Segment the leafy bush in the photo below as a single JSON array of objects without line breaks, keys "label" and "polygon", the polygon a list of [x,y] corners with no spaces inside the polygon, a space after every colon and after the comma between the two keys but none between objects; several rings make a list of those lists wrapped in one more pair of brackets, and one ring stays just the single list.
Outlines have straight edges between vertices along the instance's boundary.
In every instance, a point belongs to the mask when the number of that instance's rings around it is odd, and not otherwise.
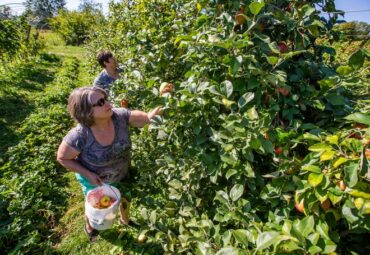
[{"label": "leafy bush", "polygon": [[35,55],[41,47],[41,45],[38,40],[38,36],[37,32],[33,31],[30,25],[26,22],[25,17],[21,16],[22,17],[15,17],[3,19],[0,19],[0,61],[6,61],[14,59],[18,57],[24,58],[30,55]]},{"label": "leafy bush", "polygon": [[73,11],[63,10],[59,11],[58,15],[50,19],[49,22],[53,30],[61,35],[67,44],[72,45],[79,45],[85,42],[89,37],[98,27],[104,23],[104,17],[100,11],[96,11],[88,9],[84,11]]},{"label": "leafy bush", "polygon": [[[370,56],[367,50],[361,48],[342,66],[333,66],[330,60],[336,53],[332,47],[316,44],[318,38],[333,38],[332,26],[336,19],[323,20],[314,6],[319,3],[328,11],[335,11],[334,1],[244,1],[241,7],[239,1],[140,1],[111,4],[112,14],[106,28],[97,31],[97,37],[89,43],[92,70],[96,64],[94,57],[97,49],[108,48],[113,50],[125,67],[124,75],[112,88],[112,97],[117,103],[123,98],[128,100],[131,108],[148,109],[160,104],[165,105],[165,116],[155,120],[152,128],[133,132],[134,153],[133,160],[141,175],[139,185],[154,202],[142,206],[140,221],[148,226],[145,230],[155,240],[161,243],[166,253],[215,254],[285,254],[290,251],[294,254],[345,252],[362,252],[366,244],[348,246],[344,239],[369,231],[369,215],[366,208],[369,197],[369,178],[364,171],[368,163],[365,154],[367,148],[348,138],[352,122],[364,124],[366,129],[361,131],[361,140],[369,139],[369,108],[363,108],[363,117],[343,119],[357,109],[357,95],[351,94],[351,89],[366,90],[366,79],[358,78],[360,71]],[[162,82],[174,83],[176,90],[173,96],[160,96],[159,87]],[[343,180],[347,188],[343,190],[336,184]],[[363,92],[361,100],[369,100],[369,95]],[[361,203],[354,205],[357,198],[362,198]]]}]

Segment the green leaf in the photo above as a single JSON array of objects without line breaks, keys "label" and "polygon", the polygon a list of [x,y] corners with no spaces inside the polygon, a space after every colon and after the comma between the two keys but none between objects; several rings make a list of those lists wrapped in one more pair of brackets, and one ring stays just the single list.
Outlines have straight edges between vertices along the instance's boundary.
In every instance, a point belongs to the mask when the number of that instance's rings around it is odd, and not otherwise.
[{"label": "green leaf", "polygon": [[356,112],[358,113],[354,113],[345,117],[345,119],[349,120],[370,126],[370,115],[364,114],[365,113]]},{"label": "green leaf", "polygon": [[249,3],[249,8],[252,14],[256,15],[260,12],[263,7],[264,7],[265,3],[263,1],[261,2],[254,2],[250,4]]},{"label": "green leaf", "polygon": [[318,186],[322,181],[324,176],[325,175],[314,173],[310,173],[308,177],[308,181],[311,186],[314,187]]},{"label": "green leaf", "polygon": [[309,254],[314,254],[312,255],[316,254],[320,254],[322,251],[322,250],[320,247],[316,246],[310,246],[310,248],[308,250]]},{"label": "green leaf", "polygon": [[351,196],[357,197],[361,197],[366,199],[370,199],[370,194],[365,192],[354,189],[348,192]]},{"label": "green leaf", "polygon": [[317,136],[313,134],[309,133],[304,133],[303,136],[304,139],[308,140],[321,141],[321,139]]},{"label": "green leaf", "polygon": [[248,246],[248,239],[247,230],[241,229],[237,229],[239,230],[233,230],[233,235],[237,241],[241,243],[246,246]]},{"label": "green leaf", "polygon": [[340,159],[337,159],[333,165],[333,167],[334,169],[341,165],[342,164],[348,161],[346,158],[342,157],[338,158]]},{"label": "green leaf", "polygon": [[365,58],[365,56],[364,52],[360,49],[353,53],[349,59],[349,64],[352,68],[357,69],[361,68],[363,66]]},{"label": "green leaf", "polygon": [[227,80],[223,81],[221,84],[223,87],[222,88],[225,96],[226,95],[228,99],[232,94],[233,92],[233,86],[232,82],[231,82]]},{"label": "green leaf", "polygon": [[280,52],[278,44],[275,42],[271,42],[273,43],[269,43],[268,45],[271,51],[276,54],[279,54]]},{"label": "green leaf", "polygon": [[232,176],[238,173],[237,170],[233,169],[231,169],[227,171],[226,176],[225,174],[226,179],[228,179]]},{"label": "green leaf", "polygon": [[271,141],[266,140],[264,139],[260,139],[260,142],[264,151],[268,153],[273,153],[273,146],[271,142]]},{"label": "green leaf", "polygon": [[216,255],[237,255],[239,254],[239,250],[237,248],[231,247],[225,247],[227,248],[223,248],[216,253]]},{"label": "green leaf", "polygon": [[344,76],[349,74],[353,71],[352,67],[348,66],[339,66],[336,70],[336,71],[339,75]]},{"label": "green leaf", "polygon": [[279,59],[278,57],[273,56],[269,56],[267,59],[269,64],[274,65],[277,63],[278,63]]},{"label": "green leaf", "polygon": [[332,203],[334,205],[340,202],[342,198],[342,196],[334,194],[333,192],[328,192],[327,195],[330,200]]},{"label": "green leaf", "polygon": [[247,115],[250,120],[253,120],[258,119],[258,113],[255,108],[256,107],[254,107],[250,108],[247,112]]},{"label": "green leaf", "polygon": [[345,204],[342,207],[342,213],[345,218],[349,223],[353,223],[359,220],[358,213],[357,214],[357,209],[350,200],[346,200]]},{"label": "green leaf", "polygon": [[308,148],[310,151],[317,152],[321,152],[329,150],[332,150],[332,147],[330,145],[322,143],[318,143],[313,145]]},{"label": "green leaf", "polygon": [[303,165],[302,168],[302,170],[306,171],[310,171],[311,172],[320,174],[321,172],[321,170],[319,166],[313,165]]},{"label": "green leaf", "polygon": [[331,144],[338,144],[338,139],[340,138],[336,135],[331,135],[326,137],[326,141],[327,141]]},{"label": "green leaf", "polygon": [[329,227],[325,221],[321,221],[317,224],[316,229],[318,233],[320,233],[321,236],[325,239],[330,240],[329,233],[328,235],[329,231]]},{"label": "green leaf", "polygon": [[344,105],[345,101],[344,102],[344,97],[341,95],[334,93],[329,93],[326,97],[326,98],[332,105],[336,106],[340,106]]},{"label": "green leaf", "polygon": [[334,151],[328,150],[330,151],[324,151],[320,156],[320,161],[325,161],[330,160],[335,156],[336,152]]},{"label": "green leaf", "polygon": [[258,250],[262,250],[272,245],[278,241],[277,237],[279,236],[279,233],[274,231],[267,231],[269,232],[264,232],[258,236],[256,243],[257,247],[255,248]]},{"label": "green leaf", "polygon": [[357,183],[358,182],[358,178],[357,171],[358,173],[359,164],[352,162],[352,163],[344,167],[344,171],[345,175],[344,177],[344,181],[350,188],[354,187]]},{"label": "green leaf", "polygon": [[245,93],[243,96],[242,95],[238,101],[238,105],[240,109],[241,108],[243,107],[254,99],[255,95],[255,94],[251,92],[249,92]]},{"label": "green leaf", "polygon": [[221,155],[221,160],[226,163],[230,165],[234,165],[236,163],[236,159],[230,154],[228,155]]},{"label": "green leaf", "polygon": [[235,57],[232,62],[233,64],[232,69],[232,73],[234,74],[238,72],[239,71],[242,64],[243,60],[242,56],[237,56],[239,57]]},{"label": "green leaf", "polygon": [[244,189],[243,185],[237,184],[235,185],[234,185],[230,192],[230,197],[232,201],[236,201],[237,200],[242,196]]},{"label": "green leaf", "polygon": [[156,221],[156,211],[152,211],[150,215],[150,218],[149,219],[152,225],[153,224],[154,225]]},{"label": "green leaf", "polygon": [[309,234],[313,232],[315,224],[313,216],[307,216],[302,220],[298,220],[294,221],[293,226],[296,232],[300,233],[303,237],[307,237]]},{"label": "green leaf", "polygon": [[196,251],[196,255],[214,255],[214,251],[213,253],[212,248],[208,243],[201,242],[198,242],[197,250]]}]

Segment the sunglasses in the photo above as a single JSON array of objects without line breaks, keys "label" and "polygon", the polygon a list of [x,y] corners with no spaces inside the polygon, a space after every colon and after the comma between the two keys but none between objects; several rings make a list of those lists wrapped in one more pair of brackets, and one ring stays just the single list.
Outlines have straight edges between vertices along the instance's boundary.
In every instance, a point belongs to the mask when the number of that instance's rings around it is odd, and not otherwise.
[{"label": "sunglasses", "polygon": [[106,102],[107,102],[109,101],[105,98],[100,98],[96,103],[92,105],[94,107],[99,106],[100,107],[104,106]]}]

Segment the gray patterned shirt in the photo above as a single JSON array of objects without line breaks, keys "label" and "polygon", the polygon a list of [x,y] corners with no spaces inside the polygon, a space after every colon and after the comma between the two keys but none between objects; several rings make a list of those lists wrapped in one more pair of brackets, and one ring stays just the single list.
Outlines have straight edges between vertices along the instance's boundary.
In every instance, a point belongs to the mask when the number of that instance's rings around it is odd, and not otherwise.
[{"label": "gray patterned shirt", "polygon": [[[113,83],[116,79],[110,76],[105,69],[100,72],[100,73],[95,79],[93,85],[93,86],[102,88],[108,92],[109,92],[110,87],[111,83]],[[117,68],[118,73],[120,73],[123,71],[122,68]]]},{"label": "gray patterned shirt", "polygon": [[115,130],[115,135],[113,143],[111,145],[105,146],[100,145],[93,135],[91,128],[83,126],[79,124],[66,135],[63,140],[71,147],[80,152],[76,159],[82,165],[91,171],[99,175],[100,178],[105,182],[110,183],[119,182],[126,176],[130,162],[130,156],[131,142],[128,127],[128,123],[131,111],[123,108],[113,108],[113,113],[112,118]]}]

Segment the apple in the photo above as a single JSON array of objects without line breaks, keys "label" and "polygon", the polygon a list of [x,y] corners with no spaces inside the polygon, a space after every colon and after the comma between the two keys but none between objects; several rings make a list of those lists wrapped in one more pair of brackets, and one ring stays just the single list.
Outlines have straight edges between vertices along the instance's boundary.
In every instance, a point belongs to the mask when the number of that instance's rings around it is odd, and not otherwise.
[{"label": "apple", "polygon": [[356,123],[352,126],[357,129],[364,129],[368,128],[368,126],[364,124],[360,123]]},{"label": "apple", "polygon": [[367,159],[370,159],[370,149],[365,149],[365,155]]},{"label": "apple", "polygon": [[143,234],[143,233],[139,235],[137,239],[139,243],[144,243],[145,242],[147,238],[145,234]]},{"label": "apple", "polygon": [[99,203],[100,202],[101,207],[106,208],[110,206],[110,202],[111,198],[109,196],[105,195],[100,199]]},{"label": "apple", "polygon": [[289,92],[288,88],[284,87],[279,87],[276,89],[278,93],[279,93],[285,97],[287,97],[289,94]]},{"label": "apple", "polygon": [[129,101],[126,99],[122,99],[120,103],[120,106],[123,108],[128,108]]},{"label": "apple", "polygon": [[276,147],[274,150],[275,154],[279,155],[282,154],[284,150],[283,147]]},{"label": "apple", "polygon": [[174,85],[171,83],[163,82],[160,87],[159,92],[160,90],[160,94],[161,96],[166,93],[172,93],[174,90]]},{"label": "apple", "polygon": [[325,211],[329,210],[331,206],[330,200],[328,199],[327,199],[321,203],[321,208]]},{"label": "apple", "polygon": [[339,187],[341,191],[344,191],[346,189],[346,185],[343,180],[338,180],[337,183],[338,188]]},{"label": "apple", "polygon": [[304,211],[304,199],[302,199],[301,202],[298,203],[298,202],[295,203],[295,207],[297,211],[303,213]]},{"label": "apple", "polygon": [[244,14],[244,7],[240,7],[240,9],[236,12],[235,19],[237,24],[239,25],[243,25],[246,21]]},{"label": "apple", "polygon": [[350,138],[355,138],[353,139],[361,140],[362,138],[361,134],[356,132],[357,133],[353,132],[355,133],[351,133],[349,137]]},{"label": "apple", "polygon": [[280,53],[286,53],[288,51],[288,47],[286,43],[282,41],[283,42],[279,42],[278,44]]},{"label": "apple", "polygon": [[293,3],[289,3],[289,4],[286,9],[287,12],[291,12],[292,9],[294,4]]}]

